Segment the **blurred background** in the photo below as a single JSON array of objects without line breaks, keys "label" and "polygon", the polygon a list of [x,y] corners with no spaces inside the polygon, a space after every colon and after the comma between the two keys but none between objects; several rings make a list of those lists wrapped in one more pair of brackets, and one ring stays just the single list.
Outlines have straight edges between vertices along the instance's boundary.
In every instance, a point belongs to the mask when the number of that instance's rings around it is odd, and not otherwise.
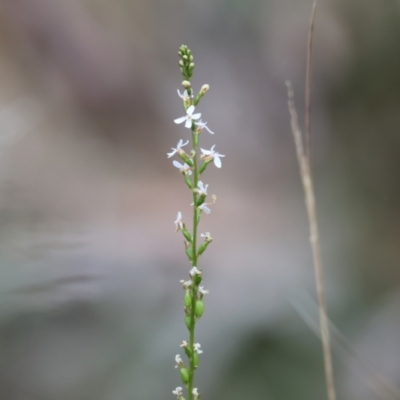
[{"label": "blurred background", "polygon": [[[184,114],[176,90],[181,84],[177,52],[183,42],[193,50],[196,65],[193,84],[196,91],[206,82],[212,87],[198,109],[216,135],[202,134],[202,146],[225,154],[222,169],[209,168],[204,179],[219,198],[210,215],[202,219],[201,230],[210,232],[215,240],[201,260],[207,289],[206,311],[198,326],[198,339],[204,351],[196,381],[204,399],[322,399],[326,397],[320,339],[315,333],[317,310],[308,226],[287,108],[285,80],[292,80],[302,123],[307,34],[312,0],[0,0],[0,397],[9,400],[173,400],[172,390],[181,383],[173,362],[185,334],[180,281],[189,275],[180,234],[175,234],[173,222],[179,209],[189,220],[191,196],[166,153],[189,133],[172,121]],[[313,156],[329,314],[332,324],[333,353],[338,399],[400,399],[400,370],[400,191],[399,182],[400,160],[400,3],[395,0],[326,0],[319,3],[315,31],[313,90]]]}]

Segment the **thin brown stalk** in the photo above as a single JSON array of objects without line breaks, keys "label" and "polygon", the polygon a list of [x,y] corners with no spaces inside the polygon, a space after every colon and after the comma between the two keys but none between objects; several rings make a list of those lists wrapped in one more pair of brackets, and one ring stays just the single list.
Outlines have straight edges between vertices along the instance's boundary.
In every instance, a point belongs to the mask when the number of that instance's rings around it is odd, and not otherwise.
[{"label": "thin brown stalk", "polygon": [[317,0],[314,0],[310,19],[309,32],[308,38],[307,57],[306,75],[305,98],[305,123],[306,145],[306,152],[310,165],[310,170],[312,159],[311,157],[312,149],[311,118],[311,104],[312,106],[311,97],[312,73],[313,49],[313,35],[314,31],[315,19],[317,7]]},{"label": "thin brown stalk", "polygon": [[310,230],[310,239],[312,250],[319,310],[319,320],[321,333],[327,390],[328,400],[336,400],[334,384],[332,361],[329,332],[329,323],[327,315],[327,311],[323,281],[322,262],[321,258],[319,236],[316,206],[312,177],[309,160],[304,150],[303,140],[301,131],[299,127],[297,113],[295,109],[293,95],[293,90],[290,83],[287,83],[289,100],[288,102],[291,119],[291,126],[295,144],[296,150],[304,192]]}]

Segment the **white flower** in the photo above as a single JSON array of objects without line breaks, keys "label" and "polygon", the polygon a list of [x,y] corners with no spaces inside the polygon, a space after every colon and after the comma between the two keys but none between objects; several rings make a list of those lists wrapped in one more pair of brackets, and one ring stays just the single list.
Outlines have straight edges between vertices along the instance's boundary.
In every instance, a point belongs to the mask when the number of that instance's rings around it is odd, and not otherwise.
[{"label": "white flower", "polygon": [[194,394],[194,399],[196,399],[201,395],[198,393],[198,389],[196,388],[195,387],[192,391],[193,396]]},{"label": "white flower", "polygon": [[190,129],[192,125],[193,120],[196,120],[200,118],[201,117],[201,113],[199,113],[193,114],[195,109],[196,108],[192,105],[188,107],[186,111],[186,116],[184,116],[174,120],[175,123],[178,124],[185,122],[185,127]]},{"label": "white flower", "polygon": [[201,271],[196,268],[198,267],[194,266],[193,267],[190,271],[191,272],[189,272],[192,277],[196,275],[201,275]]},{"label": "white flower", "polygon": [[195,123],[196,126],[198,126],[197,131],[199,133],[205,128],[210,134],[214,134],[214,132],[210,130],[207,126],[207,122],[203,122],[201,119],[200,121]]},{"label": "white flower", "polygon": [[194,346],[194,351],[198,354],[200,354],[204,352],[200,349],[201,345],[200,343],[195,343]]},{"label": "white flower", "polygon": [[209,290],[205,290],[204,287],[205,286],[199,286],[199,292],[203,295],[208,294],[209,292]]},{"label": "white flower", "polygon": [[183,340],[180,346],[180,347],[185,348],[188,346],[188,342],[184,340]]},{"label": "white flower", "polygon": [[179,168],[181,173],[186,174],[190,176],[192,173],[190,166],[187,164],[186,163],[182,164],[175,160],[174,159],[173,164],[176,168]]},{"label": "white flower", "polygon": [[183,360],[182,359],[178,353],[175,357],[175,360],[176,364],[175,368],[179,368],[184,366]]},{"label": "white flower", "polygon": [[202,181],[199,181],[198,184],[198,194],[201,195],[207,195],[207,191],[208,185],[207,183],[204,187],[204,185]]},{"label": "white flower", "polygon": [[192,281],[188,281],[180,280],[180,282],[185,290],[189,289],[191,287],[192,283]]},{"label": "white flower", "polygon": [[206,242],[211,242],[212,240],[212,238],[209,232],[208,232],[204,233],[205,234],[201,233],[200,236],[204,238]]},{"label": "white flower", "polygon": [[208,207],[207,207],[206,203],[204,203],[199,206],[197,207],[200,209],[206,213],[206,214],[210,214],[211,212],[210,208]]},{"label": "white flower", "polygon": [[188,139],[184,144],[182,138],[178,143],[176,148],[171,148],[173,151],[169,153],[167,153],[168,157],[169,158],[175,155],[176,153],[180,154],[184,151],[180,149],[189,143]]},{"label": "white flower", "polygon": [[183,228],[182,218],[182,214],[183,213],[179,212],[178,211],[177,218],[174,222],[176,228],[176,232],[177,232]]},{"label": "white flower", "polygon": [[[178,96],[185,102],[189,101],[190,100],[190,96],[188,94],[187,90],[184,90],[183,94],[180,93],[179,89],[177,89]],[[193,94],[191,97],[193,98]]]},{"label": "white flower", "polygon": [[202,154],[201,158],[207,161],[208,160],[213,160],[215,165],[217,168],[221,168],[222,164],[221,163],[220,157],[225,157],[225,155],[219,154],[220,153],[214,151],[214,149],[215,145],[214,144],[210,150],[206,150],[202,149],[201,150],[203,154]]},{"label": "white flower", "polygon": [[182,388],[183,387],[177,387],[176,389],[171,392],[178,397],[178,399],[183,395]]}]

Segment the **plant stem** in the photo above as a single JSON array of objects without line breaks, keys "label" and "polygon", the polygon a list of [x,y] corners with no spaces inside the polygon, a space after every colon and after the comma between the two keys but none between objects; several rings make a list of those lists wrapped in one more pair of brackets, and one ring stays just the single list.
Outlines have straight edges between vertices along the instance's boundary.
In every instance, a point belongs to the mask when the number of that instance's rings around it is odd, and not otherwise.
[{"label": "plant stem", "polygon": [[[195,366],[194,350],[195,334],[195,309],[198,289],[194,279],[193,278],[192,291],[192,299],[190,319],[190,330],[189,347],[191,350],[192,355],[190,358],[190,370],[188,388],[188,396],[189,400],[193,400],[193,389]],[[193,253],[192,266],[197,266],[198,255],[197,254],[197,244],[198,214],[197,204],[198,198],[197,192],[193,189],[193,223],[192,246]],[[197,161],[198,157],[197,155],[198,143],[195,130],[193,127],[192,132],[193,149],[195,152],[193,159],[193,185],[194,189],[197,189],[198,183],[198,165]]]}]

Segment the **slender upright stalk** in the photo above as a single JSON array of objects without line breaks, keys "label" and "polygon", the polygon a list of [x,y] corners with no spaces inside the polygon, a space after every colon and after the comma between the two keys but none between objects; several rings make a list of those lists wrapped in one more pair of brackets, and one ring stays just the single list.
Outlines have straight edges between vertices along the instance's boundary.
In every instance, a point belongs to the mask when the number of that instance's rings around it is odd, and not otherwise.
[{"label": "slender upright stalk", "polygon": [[305,123],[306,145],[306,154],[309,161],[311,171],[312,157],[311,159],[312,149],[311,120],[311,108],[312,104],[311,99],[312,74],[313,48],[313,35],[314,31],[315,19],[317,7],[317,0],[314,0],[310,19],[309,32],[308,38],[307,57],[306,75],[305,98]]},{"label": "slender upright stalk", "polygon": [[319,314],[323,353],[328,400],[336,400],[333,372],[328,321],[324,287],[323,281],[322,262],[321,258],[319,236],[316,206],[312,177],[309,160],[304,151],[303,141],[294,104],[293,91],[289,82],[287,81],[289,102],[288,102],[291,119],[291,126],[295,144],[296,150],[304,192],[310,230],[310,239],[312,250],[318,300],[319,308]]},{"label": "slender upright stalk", "polygon": [[[195,343],[195,329],[197,321],[202,317],[204,310],[203,296],[209,292],[202,285],[202,269],[197,267],[199,259],[213,240],[209,232],[198,234],[198,227],[202,213],[208,214],[212,213],[208,206],[215,203],[216,196],[212,195],[213,203],[206,203],[208,184],[204,184],[200,179],[210,163],[221,169],[221,158],[225,156],[215,151],[215,145],[209,150],[200,148],[199,144],[200,134],[206,129],[210,134],[214,134],[201,119],[201,113],[195,112],[195,108],[209,89],[209,84],[204,84],[198,93],[194,96],[191,80],[194,68],[193,56],[191,50],[183,44],[179,50],[179,65],[184,80],[182,84],[185,90],[182,95],[178,89],[178,95],[182,99],[185,116],[173,120],[177,124],[182,124],[191,131],[192,149],[188,154],[183,149],[190,141],[179,140],[176,148],[172,148],[172,152],[167,153],[168,157],[178,156],[184,163],[184,165],[174,159],[173,164],[183,175],[185,183],[192,193],[193,219],[192,233],[189,232],[182,220],[182,213],[178,212],[177,218],[174,223],[177,232],[182,232],[184,239],[185,251],[191,265],[189,273],[190,279],[181,281],[185,293],[183,301],[184,303],[185,323],[189,333],[189,340],[183,340],[181,345],[188,359],[186,364],[178,353],[175,357],[176,365],[180,372],[182,382],[187,390],[188,400],[196,400],[200,399],[200,393],[194,385],[194,377],[199,361],[199,355],[203,353],[200,343]],[[171,392],[176,396],[177,400],[186,400],[181,385]],[[205,239],[198,244],[199,236]],[[202,155],[199,155],[199,147]]]},{"label": "slender upright stalk", "polygon": [[[196,322],[195,315],[195,309],[198,287],[197,285],[192,285],[192,301],[190,315],[191,324],[189,331],[189,347],[194,353],[195,333],[195,326]],[[197,240],[199,216],[197,209],[194,205],[193,210],[193,222],[192,245],[193,253],[192,266],[198,266],[197,244]],[[195,130],[192,126],[192,138],[194,154],[192,159],[193,163],[193,186],[197,188],[199,179],[198,168],[198,138]],[[190,373],[188,387],[189,400],[193,400],[193,389],[195,369],[195,360],[193,356],[190,359]],[[196,205],[198,200],[198,196],[197,192],[193,191],[193,204]]]}]

